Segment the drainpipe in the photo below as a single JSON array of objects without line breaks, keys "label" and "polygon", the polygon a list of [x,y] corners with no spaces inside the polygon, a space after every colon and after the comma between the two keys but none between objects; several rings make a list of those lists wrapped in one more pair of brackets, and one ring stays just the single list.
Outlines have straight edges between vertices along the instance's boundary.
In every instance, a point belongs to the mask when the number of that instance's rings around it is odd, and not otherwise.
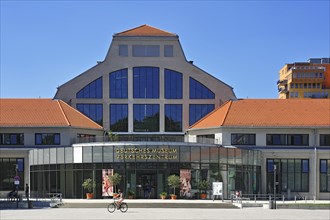
[{"label": "drainpipe", "polygon": [[317,168],[317,150],[316,137],[317,139],[316,129],[313,129],[314,149],[314,166],[315,170],[314,183],[315,187],[314,188],[314,195],[317,199],[318,198],[317,191],[318,187],[319,188],[317,184],[318,169]]}]

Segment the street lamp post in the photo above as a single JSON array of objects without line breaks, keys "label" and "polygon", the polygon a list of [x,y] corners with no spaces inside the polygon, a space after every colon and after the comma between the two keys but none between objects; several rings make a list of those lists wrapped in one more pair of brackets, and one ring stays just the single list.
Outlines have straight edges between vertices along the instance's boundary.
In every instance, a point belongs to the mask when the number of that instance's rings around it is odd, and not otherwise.
[{"label": "street lamp post", "polygon": [[276,172],[277,168],[275,164],[274,163],[273,169],[274,167],[274,209],[276,209]]}]

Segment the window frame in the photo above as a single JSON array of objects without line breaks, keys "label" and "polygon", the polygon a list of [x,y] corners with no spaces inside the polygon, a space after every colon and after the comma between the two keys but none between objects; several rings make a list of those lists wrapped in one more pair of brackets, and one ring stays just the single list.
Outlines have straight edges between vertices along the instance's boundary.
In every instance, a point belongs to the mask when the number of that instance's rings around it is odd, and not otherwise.
[{"label": "window frame", "polygon": [[[231,133],[231,145],[251,145],[255,146],[256,144],[256,134],[254,133]],[[238,140],[235,141],[235,139],[239,139],[241,138],[247,138],[245,141],[244,139],[242,140],[247,142],[246,143],[238,142]],[[240,136],[238,137],[234,138],[236,137],[234,136]],[[252,139],[252,143],[251,141]]]},{"label": "window frame", "polygon": [[[35,145],[61,145],[61,134],[59,133],[35,133]],[[49,139],[47,140],[48,137],[52,137],[52,139]],[[42,138],[40,140],[41,142],[37,141],[40,139],[38,138]],[[58,138],[58,142],[57,140]]]}]

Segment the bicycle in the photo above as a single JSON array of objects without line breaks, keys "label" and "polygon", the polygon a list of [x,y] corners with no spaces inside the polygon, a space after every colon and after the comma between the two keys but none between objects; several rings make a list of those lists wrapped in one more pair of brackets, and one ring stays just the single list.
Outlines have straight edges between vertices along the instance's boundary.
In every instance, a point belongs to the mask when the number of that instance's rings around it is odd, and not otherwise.
[{"label": "bicycle", "polygon": [[119,209],[117,203],[117,202],[114,198],[114,201],[108,205],[107,210],[111,213],[112,213],[117,209],[121,210],[120,211],[124,213],[125,212],[128,210],[128,204],[124,202],[121,203],[119,207]]}]

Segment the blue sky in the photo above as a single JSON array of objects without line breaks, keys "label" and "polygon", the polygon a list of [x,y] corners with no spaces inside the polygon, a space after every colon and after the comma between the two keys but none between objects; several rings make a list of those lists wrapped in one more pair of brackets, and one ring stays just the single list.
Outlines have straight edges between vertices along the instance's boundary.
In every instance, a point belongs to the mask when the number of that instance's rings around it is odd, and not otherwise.
[{"label": "blue sky", "polygon": [[218,78],[233,87],[237,98],[278,98],[277,83],[279,69],[287,63],[306,61],[310,58],[330,57],[329,15],[330,11],[329,0],[319,1],[315,0],[305,1],[60,1],[27,1],[1,0],[1,55],[0,98],[53,98],[57,87],[85,71],[104,59],[111,43],[113,34],[145,24],[174,33],[178,34],[187,60],[193,60],[195,65]]}]

